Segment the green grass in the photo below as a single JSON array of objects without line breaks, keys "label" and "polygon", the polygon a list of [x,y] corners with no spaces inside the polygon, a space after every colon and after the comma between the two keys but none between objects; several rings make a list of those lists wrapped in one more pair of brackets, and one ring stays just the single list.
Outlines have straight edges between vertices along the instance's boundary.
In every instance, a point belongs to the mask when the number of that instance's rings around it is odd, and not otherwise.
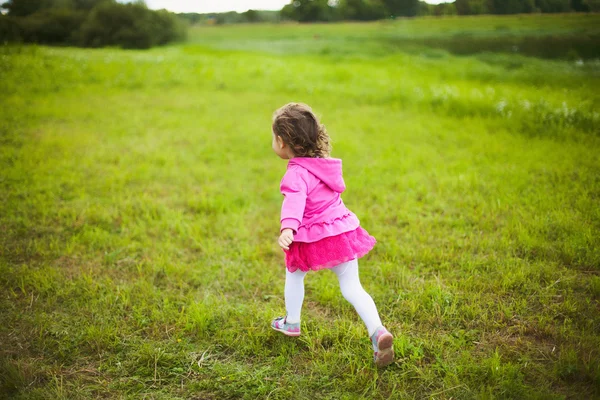
[{"label": "green grass", "polygon": [[[565,62],[490,53],[459,58],[441,50],[378,52],[371,42],[335,47],[330,53],[312,50],[307,29],[327,30],[343,38],[376,28],[377,24],[235,26],[193,31],[191,43],[146,51],[98,50],[38,47],[2,47],[0,51],[0,354],[0,397],[23,399],[153,398],[158,399],[317,398],[556,399],[600,398],[600,95],[600,66],[597,61]],[[270,320],[283,312],[284,258],[276,243],[281,196],[277,188],[286,165],[271,152],[271,111],[290,100],[311,103],[332,135],[335,157],[343,158],[347,191],[342,198],[379,243],[360,263],[362,283],[375,299],[385,324],[396,336],[397,363],[377,371],[363,323],[340,295],[334,275],[325,271],[308,276],[301,338],[285,338],[268,328]],[[434,31],[453,24],[442,20],[415,20]],[[282,46],[264,31],[274,32],[299,46]],[[539,26],[550,26],[560,19],[538,16]],[[248,49],[229,49],[237,37]]]}]

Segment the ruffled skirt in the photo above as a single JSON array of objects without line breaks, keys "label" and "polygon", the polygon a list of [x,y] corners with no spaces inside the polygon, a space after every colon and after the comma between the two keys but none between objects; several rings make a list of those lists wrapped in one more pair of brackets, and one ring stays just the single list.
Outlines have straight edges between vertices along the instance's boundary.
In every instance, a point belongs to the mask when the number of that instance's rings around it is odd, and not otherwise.
[{"label": "ruffled skirt", "polygon": [[299,242],[294,242],[289,246],[289,250],[285,251],[286,255],[285,259],[287,268],[291,273],[299,269],[303,271],[318,270],[326,268],[330,268],[353,259],[363,257],[373,248],[376,243],[376,239],[370,235],[366,230],[359,226],[356,230],[329,237],[311,243]]}]

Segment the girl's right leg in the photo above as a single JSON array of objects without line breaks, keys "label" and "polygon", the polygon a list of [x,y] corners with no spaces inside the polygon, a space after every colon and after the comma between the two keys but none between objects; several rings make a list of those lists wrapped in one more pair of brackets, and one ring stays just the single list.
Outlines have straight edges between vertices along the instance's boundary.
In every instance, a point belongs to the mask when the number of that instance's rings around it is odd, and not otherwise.
[{"label": "girl's right leg", "polygon": [[350,302],[354,307],[366,326],[370,337],[374,334],[377,328],[383,326],[375,304],[371,296],[365,291],[360,282],[358,268],[358,261],[355,259],[348,262],[343,263],[331,268],[338,278],[342,294],[346,300]]},{"label": "girl's right leg", "polygon": [[377,309],[373,300],[369,294],[365,291],[360,282],[358,270],[358,261],[356,259],[343,263],[331,269],[337,275],[342,293],[345,299],[349,301],[354,307],[366,326],[372,343],[374,354],[374,360],[377,366],[385,366],[390,364],[394,360],[393,341],[393,337],[382,324]]},{"label": "girl's right leg", "polygon": [[285,317],[279,317],[273,320],[271,324],[272,328],[288,336],[300,336],[300,322],[301,310],[304,297],[304,279],[307,273],[297,269],[293,274],[286,269],[286,279],[284,291],[285,297],[285,302],[287,314]]},{"label": "girl's right leg", "polygon": [[286,278],[284,292],[287,315],[286,319],[288,323],[300,323],[301,311],[305,292],[304,289],[304,279],[307,273],[297,269],[294,273],[290,272],[286,268]]}]

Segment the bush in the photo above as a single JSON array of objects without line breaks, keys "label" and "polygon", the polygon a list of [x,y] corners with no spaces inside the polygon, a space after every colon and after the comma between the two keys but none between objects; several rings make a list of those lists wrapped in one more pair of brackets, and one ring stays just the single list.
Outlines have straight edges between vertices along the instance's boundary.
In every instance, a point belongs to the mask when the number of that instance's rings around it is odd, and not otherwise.
[{"label": "bush", "polygon": [[123,4],[109,2],[98,5],[90,12],[81,29],[80,36],[80,44],[87,47],[118,46],[125,48],[138,48],[143,49],[185,38],[185,28],[183,24],[175,15],[164,10],[158,11],[151,11],[144,5],[139,3],[129,4]]},{"label": "bush", "polygon": [[0,41],[5,42],[26,42],[46,44],[74,44],[76,41],[76,33],[85,18],[85,14],[81,12],[65,9],[47,9],[42,11],[37,12],[26,17],[16,17],[6,16],[0,17]]},{"label": "bush", "polygon": [[[165,10],[155,11],[150,10],[142,3],[121,4],[113,1],[87,1],[79,0],[81,7],[75,8],[46,8],[24,17],[4,16],[0,17],[0,41],[18,41],[48,44],[62,44],[79,45],[87,47],[118,46],[125,48],[149,48],[156,45],[161,45],[185,38],[186,32],[185,24],[176,15]],[[90,11],[86,11],[86,6],[96,4]]]},{"label": "bush", "polygon": [[28,42],[47,44],[75,44],[76,40],[76,33],[82,24],[85,18],[85,14],[81,12],[65,9],[47,9],[31,15],[20,20],[20,28],[22,40]]}]

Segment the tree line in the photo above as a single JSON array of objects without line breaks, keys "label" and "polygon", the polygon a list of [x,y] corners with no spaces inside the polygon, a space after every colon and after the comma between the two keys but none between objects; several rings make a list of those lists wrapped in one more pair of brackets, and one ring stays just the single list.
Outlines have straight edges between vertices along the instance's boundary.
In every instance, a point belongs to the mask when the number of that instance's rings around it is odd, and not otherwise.
[{"label": "tree line", "polygon": [[376,20],[388,18],[433,15],[463,15],[496,14],[545,13],[586,12],[600,12],[600,0],[457,0],[436,5],[417,0],[293,0],[281,10],[281,18],[303,22],[321,21],[356,20]]},{"label": "tree line", "polygon": [[176,15],[185,20],[188,24],[193,25],[234,24],[239,23],[253,23],[257,22],[276,23],[281,21],[280,11],[276,11],[256,10],[251,9],[240,13],[234,11],[218,13],[180,13]]},{"label": "tree line", "polygon": [[112,0],[10,0],[1,6],[7,11],[6,15],[0,15],[0,42],[26,42],[33,43],[71,45],[87,47],[119,46],[125,48],[149,48],[185,38],[187,29],[186,24],[174,14],[165,10],[155,11],[148,9],[144,2],[140,1],[125,4]]},{"label": "tree line", "polygon": [[245,12],[207,13],[203,14],[193,13],[177,14],[191,24],[218,24],[293,21],[306,22],[324,22],[349,20],[360,21],[379,20],[400,17],[458,15],[500,14],[541,13],[590,12],[600,12],[600,0],[459,0],[435,5],[419,0],[293,0],[279,11],[259,11],[251,9]]}]

